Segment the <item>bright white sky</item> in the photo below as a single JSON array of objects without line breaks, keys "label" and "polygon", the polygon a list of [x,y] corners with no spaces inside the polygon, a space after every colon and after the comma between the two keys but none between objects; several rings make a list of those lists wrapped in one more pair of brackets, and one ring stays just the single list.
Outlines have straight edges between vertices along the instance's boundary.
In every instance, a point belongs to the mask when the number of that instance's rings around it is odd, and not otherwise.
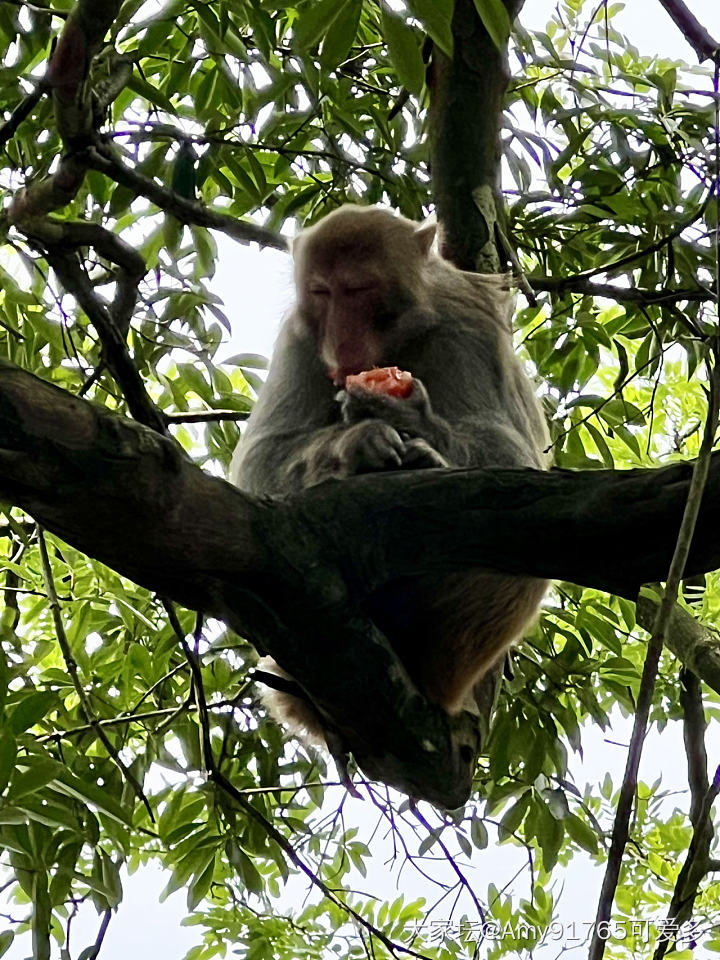
[{"label": "bright white sky", "polygon": [[[226,312],[233,323],[233,336],[225,357],[240,352],[270,354],[280,320],[293,299],[289,257],[278,252],[245,247],[217,235],[220,255],[212,290],[223,298]],[[179,926],[186,912],[182,890],[160,905],[158,897],[168,878],[155,869],[147,868],[124,880],[125,898],[109,927],[100,960],[125,960],[129,957],[180,960],[201,938],[196,930]],[[696,63],[695,56],[657,0],[631,0],[614,23],[643,53],[656,53]],[[654,734],[647,742],[640,776],[651,783],[662,773],[665,789],[685,791],[684,753],[679,725],[673,724],[661,735]],[[585,762],[573,765],[577,785],[600,782],[606,770],[622,771],[626,750],[618,744],[628,742],[629,724],[618,719],[609,744],[596,727],[588,730],[584,738]],[[602,871],[577,857],[566,876],[562,901],[562,920],[581,922],[593,920]],[[497,852],[491,848],[479,854],[468,872],[469,880],[476,876],[481,893],[491,879],[500,887],[511,878],[526,856],[506,845]],[[94,941],[98,922],[93,909],[81,912],[73,926],[74,955]],[[688,4],[714,36],[720,36],[720,5],[717,0],[687,0]],[[554,0],[526,0],[521,18],[525,27],[542,28],[554,7]],[[390,899],[398,895],[395,882],[381,864],[362,886]],[[347,825],[355,817],[359,825],[374,815],[367,805],[352,800],[344,806]],[[29,936],[16,940],[6,960],[27,960],[31,950]],[[428,894],[404,871],[402,892],[411,897]],[[714,729],[710,748],[715,757],[720,757],[720,737]],[[527,879],[521,876],[512,889],[527,894]],[[557,943],[549,950],[535,951],[540,958],[557,955]],[[570,956],[585,954],[580,946]],[[668,758],[677,758],[676,765],[669,767]],[[385,859],[379,852],[375,860]]]}]

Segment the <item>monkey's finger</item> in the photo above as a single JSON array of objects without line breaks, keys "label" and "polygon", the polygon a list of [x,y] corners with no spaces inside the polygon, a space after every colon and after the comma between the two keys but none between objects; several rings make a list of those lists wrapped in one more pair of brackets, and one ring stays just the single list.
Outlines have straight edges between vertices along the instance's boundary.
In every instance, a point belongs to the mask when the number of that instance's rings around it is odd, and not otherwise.
[{"label": "monkey's finger", "polygon": [[449,463],[444,457],[424,440],[420,438],[415,438],[406,442],[402,460],[402,465],[404,469],[422,469],[429,468],[448,467]]},{"label": "monkey's finger", "polygon": [[378,470],[399,469],[402,464],[402,458],[405,445],[399,433],[390,425],[379,421],[373,421],[372,428],[365,433],[365,459],[369,469]]}]

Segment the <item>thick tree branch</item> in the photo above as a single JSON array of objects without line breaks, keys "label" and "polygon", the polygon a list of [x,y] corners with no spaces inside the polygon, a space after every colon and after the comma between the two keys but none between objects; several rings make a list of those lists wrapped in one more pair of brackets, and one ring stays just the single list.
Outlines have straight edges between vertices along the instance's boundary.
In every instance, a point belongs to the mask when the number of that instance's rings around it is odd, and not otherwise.
[{"label": "thick tree branch", "polygon": [[683,0],[660,0],[661,4],[679,28],[688,42],[692,46],[701,62],[707,59],[716,59],[720,50],[720,44],[710,35],[708,31],[699,21],[687,6]]},{"label": "thick tree branch", "polygon": [[116,18],[122,5],[122,0],[77,0],[63,28],[51,58],[46,76],[46,82],[52,90],[56,124],[66,148],[77,149],[87,145],[94,132],[95,119],[90,92],[87,88],[88,74],[93,57],[97,52],[108,30]]},{"label": "thick tree branch", "polygon": [[[365,773],[440,804],[457,805],[469,794],[472,760],[478,744],[475,718],[466,713],[452,719],[422,700],[387,643],[364,613],[364,599],[381,584],[398,577],[485,566],[508,572],[571,580],[635,599],[640,583],[661,579],[667,569],[688,490],[692,466],[680,463],[658,470],[625,471],[433,470],[364,476],[311,488],[289,501],[259,501],[196,468],[171,441],[3,362],[0,366],[0,497],[24,509],[68,542],[143,585],[192,608],[221,618],[279,661],[300,683],[342,736]],[[720,457],[714,456],[687,574],[720,567]],[[627,542],[644,543],[640,554],[617,548]],[[365,717],[359,734],[357,716]]]},{"label": "thick tree branch", "polygon": [[[720,636],[712,632],[679,605],[674,608],[672,619],[669,625],[666,640],[667,647],[687,669],[703,680],[710,688],[720,694]],[[649,633],[652,629],[659,605],[659,598],[655,595],[651,596],[644,591],[637,601],[637,621]]]},{"label": "thick tree branch", "polygon": [[[439,221],[443,226],[442,243],[443,256],[463,269],[497,273],[502,267],[495,241],[495,228],[501,208],[499,177],[501,148],[499,129],[503,98],[509,79],[506,53],[499,50],[482,23],[473,0],[455,0],[452,25],[454,47],[452,59],[436,47],[433,51],[428,78],[430,93],[430,138],[433,191]],[[514,18],[522,4],[522,0],[503,0],[510,19]]]}]

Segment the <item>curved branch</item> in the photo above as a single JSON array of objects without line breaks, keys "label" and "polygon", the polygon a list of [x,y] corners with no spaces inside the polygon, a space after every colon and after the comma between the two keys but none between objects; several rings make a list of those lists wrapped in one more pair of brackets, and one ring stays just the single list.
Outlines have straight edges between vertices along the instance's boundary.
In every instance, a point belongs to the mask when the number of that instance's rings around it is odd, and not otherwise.
[{"label": "curved branch", "polygon": [[231,215],[210,209],[195,201],[188,200],[177,193],[159,185],[153,180],[144,176],[122,163],[112,148],[106,144],[98,144],[89,151],[90,166],[104,174],[109,178],[148,199],[166,212],[176,217],[180,222],[220,230],[242,243],[256,242],[262,247],[270,247],[283,251],[288,249],[287,240],[279,234],[253,223],[242,221]]},{"label": "curved branch", "polygon": [[[635,599],[641,583],[659,580],[667,570],[688,491],[692,466],[683,462],[660,469],[624,471],[432,470],[360,476],[314,488],[286,501],[257,500],[194,466],[174,443],[140,425],[65,392],[5,362],[0,362],[0,497],[24,509],[55,534],[133,580],[187,606],[221,618],[279,661],[298,681],[338,729],[364,771],[413,795],[449,806],[461,804],[469,792],[473,757],[478,745],[476,719],[467,713],[452,718],[423,701],[386,641],[364,612],[363,600],[382,583],[400,577],[481,566],[519,574],[570,580]],[[720,455],[714,456],[686,574],[720,567]],[[623,548],[625,543],[643,543],[641,553]]]}]

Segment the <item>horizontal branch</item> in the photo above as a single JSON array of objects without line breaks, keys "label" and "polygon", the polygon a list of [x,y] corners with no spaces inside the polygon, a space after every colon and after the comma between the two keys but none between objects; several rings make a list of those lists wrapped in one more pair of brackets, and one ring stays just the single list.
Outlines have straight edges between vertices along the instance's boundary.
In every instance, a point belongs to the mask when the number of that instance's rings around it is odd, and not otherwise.
[{"label": "horizontal branch", "polygon": [[[476,720],[466,713],[452,719],[420,697],[386,641],[365,614],[363,602],[380,584],[398,578],[481,566],[512,573],[568,580],[635,599],[641,584],[662,579],[667,571],[688,490],[692,465],[680,463],[659,469],[626,471],[432,470],[366,475],[309,489],[287,501],[257,500],[192,465],[173,442],[140,425],[65,392],[5,362],[0,362],[0,498],[25,509],[49,530],[133,580],[187,606],[221,618],[286,668],[331,719],[366,774],[447,806],[462,802],[469,790],[472,760],[477,745]],[[714,457],[686,575],[720,567],[720,457]]]},{"label": "horizontal branch", "polygon": [[713,291],[702,287],[649,289],[605,283],[596,283],[584,276],[552,277],[527,274],[526,278],[533,290],[537,292],[564,293],[574,293],[608,299],[621,303],[635,303],[643,305],[662,304],[666,305],[682,302],[699,302],[714,301],[716,297]]},{"label": "horizontal branch", "polygon": [[[288,505],[257,500],[194,466],[176,444],[156,432],[74,396],[0,360],[0,499],[23,508],[52,532],[140,584],[186,606],[220,618],[291,672],[331,722],[339,737],[367,775],[393,785],[411,795],[453,808],[468,799],[479,740],[477,718],[467,712],[452,718],[422,698],[381,633],[361,611],[361,583],[352,590],[341,573],[334,551],[326,553],[326,532]],[[368,711],[368,690],[372,690],[372,708]]]},{"label": "horizontal branch", "polygon": [[170,425],[193,423],[210,423],[226,421],[243,421],[248,419],[249,415],[249,411],[228,410],[214,410],[164,413],[165,421]]}]

